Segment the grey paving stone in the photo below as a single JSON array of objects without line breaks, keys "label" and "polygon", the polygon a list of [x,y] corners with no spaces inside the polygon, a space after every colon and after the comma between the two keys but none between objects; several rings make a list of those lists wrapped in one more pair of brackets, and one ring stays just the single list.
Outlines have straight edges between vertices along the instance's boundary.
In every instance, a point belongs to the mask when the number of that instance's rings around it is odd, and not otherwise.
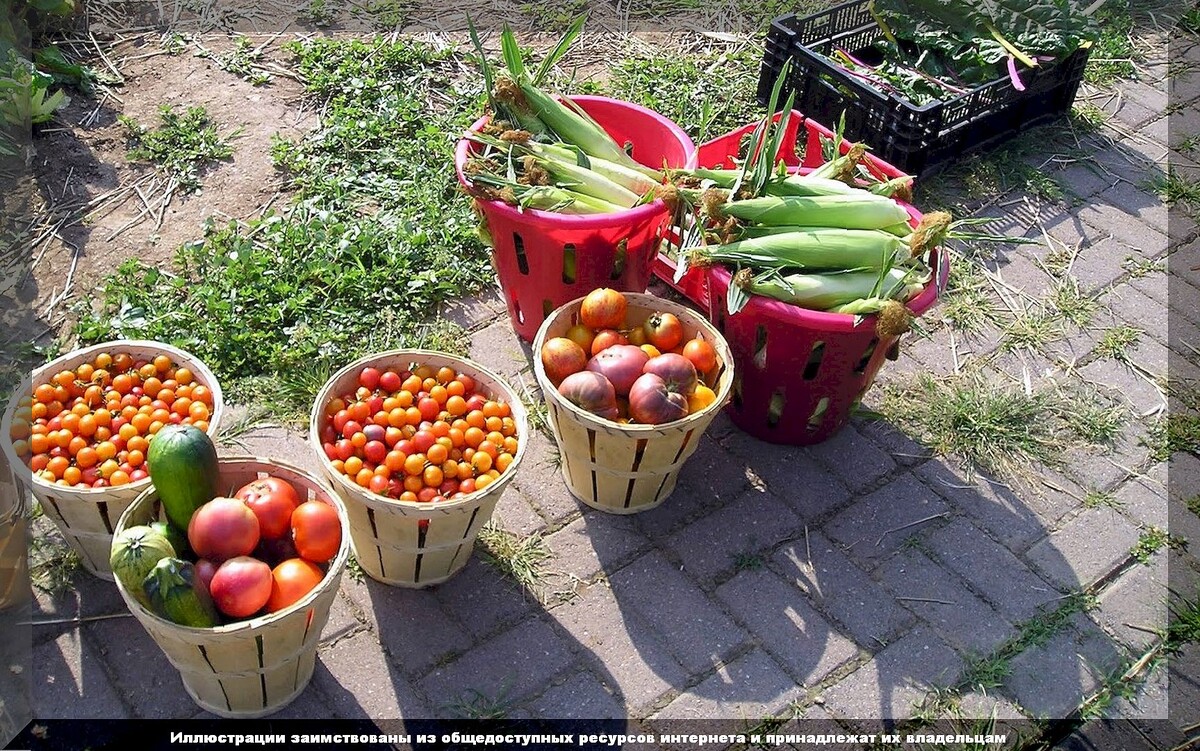
[{"label": "grey paving stone", "polygon": [[1125,751],[1150,751],[1154,749],[1143,735],[1130,723],[1122,721],[1104,720],[1091,720],[1065,738],[1058,747],[1066,751],[1093,751],[1097,749],[1121,749]]},{"label": "grey paving stone", "polygon": [[655,715],[655,719],[686,719],[697,720],[719,718],[756,720],[767,715],[773,715],[804,694],[802,689],[774,663],[766,653],[756,649],[719,669],[711,676],[697,685],[688,689]]},{"label": "grey paving stone", "polygon": [[1173,500],[1185,503],[1200,494],[1200,459],[1188,453],[1182,452],[1177,452],[1170,457],[1168,474],[1169,478],[1168,487],[1169,497]]},{"label": "grey paving stone", "polygon": [[825,709],[836,717],[848,719],[905,719],[911,716],[915,704],[933,687],[953,685],[962,667],[961,658],[926,626],[919,626],[902,638],[890,644],[870,661],[823,693]]},{"label": "grey paving stone", "polygon": [[552,524],[560,523],[580,513],[582,506],[571,494],[564,481],[558,460],[558,449],[553,440],[535,432],[530,439],[530,454],[525,460],[521,470],[514,479],[513,484],[522,494]]},{"label": "grey paving stone", "polygon": [[552,687],[530,705],[531,713],[534,717],[548,719],[576,719],[597,720],[620,719],[626,716],[625,707],[591,673],[583,672],[570,677],[564,682]]},{"label": "grey paving stone", "polygon": [[684,570],[704,583],[715,576],[761,559],[760,553],[791,537],[804,526],[801,519],[784,503],[769,493],[762,493],[752,489],[745,492],[736,500],[690,524],[666,540],[667,547],[675,552],[683,564]]},{"label": "grey paving stone", "polygon": [[658,634],[639,616],[622,609],[608,587],[593,584],[582,596],[555,609],[554,616],[576,641],[605,684],[618,693],[624,704],[632,710],[650,705],[673,688],[686,682],[689,675],[667,649],[668,636]]},{"label": "grey paving stone", "polygon": [[931,535],[926,542],[939,561],[945,564],[969,582],[971,586],[1013,623],[1018,623],[1036,614],[1041,607],[1057,600],[1061,595],[1054,587],[1040,578],[1006,548],[993,541],[977,528],[964,520],[958,519]]},{"label": "grey paving stone", "polygon": [[1038,516],[1025,501],[1004,484],[989,481],[977,474],[974,480],[968,479],[965,471],[940,458],[925,463],[915,470],[915,474],[937,493],[948,500],[953,507],[970,515],[976,524],[989,532],[1002,543],[1014,551],[1021,551],[1046,534],[1046,530]]},{"label": "grey paving stone", "polygon": [[907,435],[903,430],[883,420],[862,420],[854,424],[860,434],[868,438],[887,453],[893,461],[902,466],[910,466],[922,463],[932,456],[932,452],[921,444]]},{"label": "grey paving stone", "polygon": [[504,492],[496,506],[493,516],[494,523],[500,528],[513,534],[524,537],[545,528],[546,523],[536,512],[528,501],[515,486],[511,485]]},{"label": "grey paving stone", "polygon": [[858,655],[858,648],[810,605],[803,593],[792,584],[769,571],[762,569],[742,572],[718,588],[717,595],[740,622],[759,640],[761,644],[797,681],[806,686],[816,685],[831,671]]},{"label": "grey paving stone", "polygon": [[1109,507],[1086,510],[1029,550],[1026,557],[1043,575],[1063,589],[1086,588],[1111,572],[1128,557],[1130,549],[1137,543],[1139,531],[1128,519]]},{"label": "grey paving stone", "polygon": [[[361,611],[366,623],[380,643],[384,644],[395,668],[409,677],[423,674],[444,658],[469,648],[472,639],[443,609],[433,591],[391,587],[365,578],[362,582],[349,582],[343,585],[348,595]],[[478,562],[472,562],[467,568],[478,566]]]},{"label": "grey paving stone", "polygon": [[334,715],[344,719],[383,719],[422,718],[431,716],[428,707],[417,695],[406,679],[389,663],[381,647],[372,634],[363,632],[320,650],[313,680],[320,692],[325,696]]},{"label": "grey paving stone", "polygon": [[554,571],[565,573],[583,580],[589,580],[599,573],[618,569],[639,552],[649,546],[649,541],[639,532],[633,520],[626,516],[595,512],[586,514],[546,538],[546,544],[555,557],[547,566]]},{"label": "grey paving stone", "polygon": [[530,347],[517,336],[509,319],[505,317],[471,335],[469,358],[505,376],[514,376],[529,368],[531,362]]},{"label": "grey paving stone", "polygon": [[896,603],[891,595],[859,568],[832,542],[815,529],[803,538],[780,549],[773,559],[774,566],[805,593],[813,603],[825,613],[836,619],[860,647],[873,651],[893,635],[914,622],[914,616]]},{"label": "grey paving stone", "polygon": [[1056,280],[1032,259],[1024,254],[1014,254],[1006,264],[998,267],[995,271],[997,277],[1004,284],[1034,299],[1043,298],[1053,289]]},{"label": "grey paving stone", "polygon": [[[948,346],[940,341],[923,338],[909,341],[901,352],[901,361],[907,360],[922,367],[917,368],[915,372],[925,372],[938,376],[948,376],[954,372],[954,367]],[[999,330],[988,325],[983,332],[966,337],[959,345],[960,358],[964,359],[968,356],[983,356],[994,349],[1000,338]]]},{"label": "grey paving stone", "polygon": [[81,568],[74,573],[70,587],[60,594],[52,595],[37,588],[32,588],[31,619],[40,621],[59,620],[68,621],[61,624],[40,625],[32,630],[32,642],[36,644],[52,640],[76,627],[70,621],[76,618],[128,613],[128,608],[113,583],[98,579]]},{"label": "grey paving stone", "polygon": [[792,447],[769,444],[748,438],[745,442],[731,445],[731,449],[739,455],[756,476],[761,478],[773,494],[788,503],[806,523],[819,517],[842,504],[850,497],[850,493],[841,480],[807,455]]},{"label": "grey paving stone", "polygon": [[[1121,284],[1102,298],[1102,303],[1108,306],[1121,321],[1144,332],[1147,337],[1163,342],[1167,341],[1167,324],[1168,320],[1166,302],[1150,298],[1129,284]],[[1157,274],[1155,276],[1165,280],[1165,275]]]},{"label": "grey paving stone", "polygon": [[808,449],[809,455],[816,459],[837,476],[853,492],[859,492],[872,485],[896,468],[896,462],[872,442],[868,440],[852,426],[848,425],[828,440]]},{"label": "grey paving stone", "polygon": [[321,635],[321,642],[328,642],[342,637],[356,629],[361,628],[363,624],[359,621],[352,606],[340,593],[331,605],[329,616]]},{"label": "grey paving stone", "polygon": [[1183,646],[1173,660],[1169,661],[1170,716],[1175,724],[1182,728],[1194,727],[1200,719],[1200,645],[1193,642]]},{"label": "grey paving stone", "polygon": [[1128,366],[1110,359],[1103,359],[1092,362],[1078,371],[1079,375],[1089,382],[1119,392],[1132,410],[1137,414],[1146,414],[1161,406],[1165,406],[1165,400],[1156,386]]},{"label": "grey paving stone", "polygon": [[1168,594],[1167,555],[1161,551],[1150,558],[1147,564],[1136,564],[1107,587],[1100,596],[1098,609],[1090,614],[1094,619],[1112,633],[1136,654],[1140,654],[1158,639],[1155,633],[1166,629],[1168,618],[1167,600]]},{"label": "grey paving stone", "polygon": [[881,567],[881,582],[891,590],[899,602],[916,614],[947,641],[964,653],[986,654],[1017,633],[1011,624],[992,608],[973,594],[958,577],[933,562],[916,550],[903,550]]},{"label": "grey paving stone", "polygon": [[825,533],[848,549],[850,555],[868,567],[876,566],[910,536],[919,532],[922,526],[937,522],[938,515],[948,515],[949,507],[941,498],[910,474],[905,474],[865,497],[857,500],[824,526]]},{"label": "grey paving stone", "polygon": [[104,661],[112,671],[112,679],[120,691],[122,698],[131,708],[134,716],[143,719],[174,719],[190,717],[200,709],[186,693],[178,670],[172,666],[160,648],[134,618],[99,621],[89,624],[84,638],[96,645]]},{"label": "grey paving stone", "polygon": [[998,720],[1022,720],[1027,719],[1020,709],[1002,697],[996,695],[977,692],[971,692],[962,696],[959,703],[959,710],[964,718],[985,719],[994,717]]},{"label": "grey paving stone", "polygon": [[1145,477],[1122,485],[1115,495],[1116,500],[1127,515],[1137,523],[1168,530],[1168,509],[1166,488]]},{"label": "grey paving stone", "polygon": [[667,639],[668,648],[684,667],[693,672],[702,671],[724,659],[748,640],[748,635],[739,627],[703,592],[670,564],[659,552],[652,551],[610,576],[612,592],[623,611],[635,612]]},{"label": "grey paving stone", "polygon": [[434,590],[445,611],[460,621],[465,630],[477,639],[484,637],[525,617],[539,609],[532,597],[522,592],[513,581],[503,576],[481,560],[476,555],[463,570]]},{"label": "grey paving stone", "polygon": [[1099,195],[1103,200],[1116,206],[1158,232],[1165,235],[1168,231],[1168,211],[1161,198],[1145,188],[1146,181],[1153,175],[1160,172],[1156,169],[1151,170],[1149,165],[1143,165],[1140,173],[1132,180],[1126,179],[1120,180]]},{"label": "grey paving stone", "polygon": [[485,323],[499,319],[502,323],[509,320],[505,301],[499,288],[494,286],[469,297],[456,299],[443,303],[438,316],[467,329],[474,329]]},{"label": "grey paving stone", "polygon": [[1113,204],[1103,201],[1098,201],[1087,204],[1079,210],[1078,215],[1084,223],[1112,236],[1120,245],[1147,258],[1156,258],[1164,253],[1168,247],[1167,238],[1163,233],[1139,221],[1131,220],[1130,214]]},{"label": "grey paving stone", "polygon": [[[1168,290],[1169,286],[1167,277],[1164,270],[1154,270],[1142,276],[1132,277],[1128,280],[1128,285],[1158,305],[1154,306],[1144,306],[1145,311],[1161,317],[1165,320],[1167,316]],[[1165,341],[1167,337],[1161,337]]]},{"label": "grey paving stone", "polygon": [[1058,634],[1042,645],[1030,648],[1013,658],[1010,663],[1011,671],[1005,683],[1005,691],[1016,699],[1023,710],[1035,718],[1063,718],[1078,707],[1082,699],[1093,694],[1106,672],[1116,669],[1124,657],[1118,646],[1094,624],[1080,614],[1075,614],[1070,628]]},{"label": "grey paving stone", "polygon": [[[1104,492],[1116,487],[1129,475],[1132,469],[1121,463],[1111,450],[1093,447],[1072,447],[1063,453],[1063,461],[1068,464],[1067,471],[1070,477],[1087,489],[1099,492]],[[1130,428],[1140,433],[1140,428]]]},{"label": "grey paving stone", "polygon": [[[716,505],[730,501],[738,496],[749,484],[745,464],[712,437],[705,435],[701,439],[696,451],[684,466],[678,479],[675,492],[665,503],[675,503],[685,498],[700,497],[706,505]],[[731,437],[732,441],[749,438],[743,435]]]},{"label": "grey paving stone", "polygon": [[[108,677],[100,654],[76,632],[62,633],[57,638],[37,644],[33,649],[29,679],[30,703],[33,716],[42,719],[118,719],[135,717],[125,705]],[[172,690],[183,693],[178,674],[171,668],[173,674],[165,677],[178,685]],[[195,705],[191,704],[191,711],[195,712]]]},{"label": "grey paving stone", "polygon": [[1071,191],[1081,198],[1089,198],[1106,190],[1119,181],[1119,177],[1101,168],[1099,164],[1101,158],[1098,154],[1096,159],[1081,160],[1067,166],[1052,176]]},{"label": "grey paving stone", "polygon": [[1137,251],[1114,237],[1101,238],[1081,249],[1070,266],[1070,273],[1078,281],[1080,290],[1088,294],[1093,294],[1111,285],[1126,273],[1125,260],[1129,255],[1140,255]]},{"label": "grey paving stone", "polygon": [[1104,715],[1110,718],[1120,718],[1126,720],[1142,734],[1151,746],[1173,749],[1181,746],[1187,739],[1183,732],[1172,723],[1161,721],[1169,718],[1170,703],[1167,665],[1156,665],[1142,684],[1136,687],[1133,696],[1118,698]]},{"label": "grey paving stone", "polygon": [[463,699],[478,695],[494,700],[503,699],[516,702],[541,688],[575,661],[570,645],[544,620],[535,618],[526,621],[492,640],[476,647],[451,663],[439,667],[417,682],[418,689],[422,691],[432,706],[446,708]]}]

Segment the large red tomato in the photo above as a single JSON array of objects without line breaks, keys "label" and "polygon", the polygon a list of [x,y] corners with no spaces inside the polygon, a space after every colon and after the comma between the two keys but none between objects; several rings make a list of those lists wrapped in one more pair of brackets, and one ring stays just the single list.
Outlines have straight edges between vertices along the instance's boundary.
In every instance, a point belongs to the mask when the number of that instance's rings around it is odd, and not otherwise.
[{"label": "large red tomato", "polygon": [[593,329],[619,329],[623,325],[627,307],[627,300],[620,292],[607,288],[595,289],[587,295],[582,302],[580,310],[580,319],[583,324]]},{"label": "large red tomato", "polygon": [[698,337],[687,342],[683,349],[682,355],[690,360],[700,374],[706,375],[716,367],[717,361],[715,348],[708,342]]},{"label": "large red tomato", "polygon": [[663,352],[673,350],[682,342],[684,333],[682,325],[678,317],[671,313],[654,312],[646,319],[643,326],[648,342]]},{"label": "large red tomato", "polygon": [[697,383],[697,374],[695,366],[684,356],[672,353],[667,353],[651,358],[644,366],[643,373],[653,373],[663,379],[669,390],[687,395],[693,392]]},{"label": "large red tomato", "polygon": [[615,390],[611,382],[604,376],[599,373],[588,370],[568,376],[560,385],[558,390],[563,397],[583,410],[609,420],[617,420],[618,412]]},{"label": "large red tomato", "polygon": [[260,537],[259,523],[256,515],[244,502],[236,498],[218,497],[200,507],[193,515],[188,526],[188,542],[197,556],[219,563],[235,557],[249,555],[259,543]]},{"label": "large red tomato", "polygon": [[661,424],[684,418],[688,413],[688,401],[684,394],[670,390],[662,378],[652,373],[647,373],[638,378],[630,390],[630,415],[637,423],[652,424]]},{"label": "large red tomato", "polygon": [[315,563],[325,563],[337,554],[341,541],[341,527],[337,511],[334,507],[320,501],[313,500],[300,504],[292,514],[291,524],[293,540],[296,550],[300,557]]},{"label": "large red tomato", "polygon": [[301,600],[323,580],[324,573],[320,567],[313,563],[300,558],[291,558],[280,563],[272,572],[272,582],[270,595],[266,605],[268,612],[277,612]]},{"label": "large red tomato", "polygon": [[290,515],[299,503],[299,497],[293,486],[283,479],[269,476],[244,485],[233,495],[246,504],[258,519],[261,537],[273,539],[285,536],[290,527]]},{"label": "large red tomato", "polygon": [[643,368],[649,359],[648,354],[638,347],[631,345],[618,345],[604,350],[592,358],[587,365],[587,370],[602,374],[611,382],[617,394],[622,396],[627,395],[635,380],[641,375]]},{"label": "large red tomato", "polygon": [[217,608],[226,615],[235,618],[246,618],[253,615],[265,606],[271,594],[272,582],[271,570],[268,565],[257,559],[247,556],[239,556],[228,560],[220,565],[213,576],[209,586],[211,596]]},{"label": "large red tomato", "polygon": [[583,370],[587,364],[588,356],[580,345],[568,338],[562,337],[557,337],[551,339],[544,344],[540,353],[541,360],[547,376],[553,383],[558,384],[569,375]]}]

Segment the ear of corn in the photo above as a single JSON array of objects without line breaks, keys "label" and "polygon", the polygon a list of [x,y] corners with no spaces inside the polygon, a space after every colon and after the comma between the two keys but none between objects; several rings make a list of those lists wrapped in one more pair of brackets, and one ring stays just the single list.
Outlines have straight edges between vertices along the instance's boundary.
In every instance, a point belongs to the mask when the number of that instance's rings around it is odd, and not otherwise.
[{"label": "ear of corn", "polygon": [[900,239],[886,233],[870,230],[853,230],[830,228],[790,228],[792,231],[696,249],[691,252],[691,263],[696,264],[716,262],[746,265],[756,268],[796,268],[829,270],[846,269],[880,269],[909,258],[909,249]]},{"label": "ear of corn", "polygon": [[575,164],[555,159],[532,156],[531,159],[558,179],[560,186],[569,188],[576,192],[604,200],[609,203],[625,208],[630,208],[639,202],[641,196],[616,183],[595,171],[581,167]]},{"label": "ear of corn", "polygon": [[894,268],[885,273],[881,286],[879,271],[851,271],[823,274],[807,274],[767,275],[756,278],[739,275],[734,280],[746,291],[806,308],[817,310],[829,310],[861,299],[874,297],[891,298],[906,288],[910,274],[905,270]]},{"label": "ear of corn", "polygon": [[559,144],[544,144],[530,141],[528,145],[533,153],[541,157],[580,166],[604,177],[634,193],[641,195],[662,185],[642,172],[602,158],[589,156],[581,152],[574,151],[570,147]]},{"label": "ear of corn", "polygon": [[842,195],[767,197],[728,202],[722,208],[722,214],[758,224],[836,227],[851,229],[881,229],[907,221],[908,213],[894,201],[859,191],[862,195]]}]

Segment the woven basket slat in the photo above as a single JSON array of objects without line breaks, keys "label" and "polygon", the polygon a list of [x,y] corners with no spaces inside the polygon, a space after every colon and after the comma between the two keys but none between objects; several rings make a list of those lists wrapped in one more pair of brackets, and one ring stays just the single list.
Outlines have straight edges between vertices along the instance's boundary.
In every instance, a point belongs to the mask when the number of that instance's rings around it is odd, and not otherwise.
[{"label": "woven basket slat", "polygon": [[[16,456],[11,441],[2,440],[3,450],[15,473],[23,492],[31,493],[39,502],[46,515],[59,529],[65,540],[80,556],[83,567],[98,578],[113,580],[109,560],[112,534],[121,515],[152,484],[149,477],[123,486],[103,488],[65,487],[51,484],[32,474],[21,458]],[[193,371],[194,381],[209,387],[213,395],[213,409],[209,422],[208,435],[216,435],[224,410],[223,396],[218,380],[205,364],[189,353],[165,343],[146,340],[121,340],[101,343],[73,351],[38,368],[16,393],[32,393],[33,385],[48,381],[57,372],[75,368],[104,352],[125,352],[137,359],[149,359],[162,354],[169,355],[177,365],[184,365]],[[1,431],[7,436],[18,407],[18,399],[13,398],[5,411]]]},{"label": "woven basket slat", "polygon": [[[310,443],[335,490],[341,495],[347,509],[354,554],[364,572],[381,583],[405,587],[427,587],[447,580],[468,563],[479,530],[490,520],[498,500],[517,471],[527,450],[528,424],[525,408],[514,390],[497,375],[469,360],[429,350],[397,350],[368,356],[350,364],[331,377],[319,393],[310,416]],[[400,501],[372,493],[336,471],[326,458],[319,433],[326,422],[325,406],[338,395],[357,388],[359,374],[365,367],[405,370],[416,363],[437,368],[447,366],[473,377],[479,391],[510,404],[520,446],[511,465],[488,487],[464,498],[435,504]],[[420,527],[423,520],[427,523],[423,536]]]},{"label": "woven basket slat", "polygon": [[[338,589],[351,546],[346,510],[340,498],[323,482],[303,470],[277,460],[253,458],[220,459],[220,487],[238,487],[268,474],[289,481],[305,500],[320,500],[337,507],[342,524],[342,544],[320,584],[296,604],[280,612],[210,629],[187,628],[164,620],[149,612],[117,582],[127,606],[177,669],[188,693],[200,707],[223,717],[254,718],[277,712],[300,694],[311,679],[319,639]],[[166,518],[152,486],[130,506],[118,522],[117,530]]]},{"label": "woven basket slat", "polygon": [[[628,321],[640,321],[657,311],[674,313],[682,322],[686,340],[701,335],[715,347],[719,365],[708,384],[718,395],[713,404],[678,421],[658,426],[616,424],[581,410],[562,397],[546,375],[539,356],[534,358],[535,374],[549,409],[549,421],[562,457],[562,474],[571,493],[585,504],[610,513],[627,514],[647,510],[661,504],[674,489],[680,470],[700,444],[700,437],[730,397],[733,380],[732,356],[724,339],[705,317],[683,306],[649,295],[626,293]],[[554,311],[541,326],[532,348],[536,354],[550,338],[562,336],[577,322],[582,297]]]}]

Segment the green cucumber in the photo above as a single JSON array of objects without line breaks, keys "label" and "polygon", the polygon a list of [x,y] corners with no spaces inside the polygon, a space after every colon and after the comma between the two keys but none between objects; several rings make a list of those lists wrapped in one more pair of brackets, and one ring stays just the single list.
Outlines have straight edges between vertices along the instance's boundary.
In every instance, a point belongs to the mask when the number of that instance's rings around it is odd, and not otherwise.
[{"label": "green cucumber", "polygon": [[161,560],[175,558],[178,552],[167,536],[149,526],[135,526],[126,529],[114,536],[111,548],[110,563],[114,575],[131,595],[145,606],[151,606],[142,585],[146,577]]},{"label": "green cucumber", "polygon": [[215,627],[220,624],[219,616],[206,587],[196,574],[192,563],[176,558],[166,558],[159,561],[143,582],[144,591],[150,603],[151,610],[161,617],[180,625],[197,628]]},{"label": "green cucumber", "polygon": [[180,424],[164,426],[151,439],[146,459],[150,476],[169,520],[178,530],[187,530],[194,511],[217,495],[218,465],[215,445],[206,433],[193,426]]}]

